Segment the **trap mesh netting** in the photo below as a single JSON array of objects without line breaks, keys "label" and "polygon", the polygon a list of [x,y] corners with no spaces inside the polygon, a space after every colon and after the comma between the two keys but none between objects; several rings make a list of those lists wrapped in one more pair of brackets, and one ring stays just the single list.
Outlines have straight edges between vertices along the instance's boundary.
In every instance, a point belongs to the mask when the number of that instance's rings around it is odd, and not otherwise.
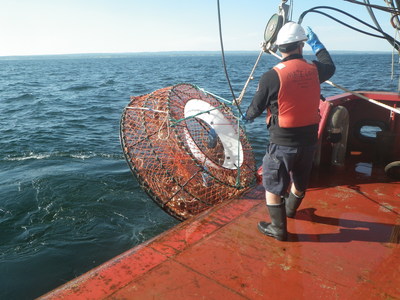
[{"label": "trap mesh netting", "polygon": [[230,108],[211,95],[190,84],[180,84],[158,90],[153,93],[136,97],[131,97],[131,101],[124,111],[121,120],[121,141],[124,154],[131,169],[142,187],[149,195],[157,203],[168,213],[181,220],[189,218],[220,202],[238,195],[255,182],[255,161],[250,143],[247,139],[244,131],[237,126],[237,121]]}]

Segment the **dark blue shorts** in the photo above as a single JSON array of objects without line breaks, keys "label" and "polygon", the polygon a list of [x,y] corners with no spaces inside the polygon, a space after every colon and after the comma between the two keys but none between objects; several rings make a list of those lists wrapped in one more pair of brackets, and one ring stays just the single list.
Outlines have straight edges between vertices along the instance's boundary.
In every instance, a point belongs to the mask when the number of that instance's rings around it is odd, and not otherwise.
[{"label": "dark blue shorts", "polygon": [[262,179],[264,188],[271,193],[282,196],[286,194],[291,181],[293,182],[297,190],[304,191],[307,189],[313,162],[314,154],[318,145],[296,147],[282,146],[274,144],[270,144],[267,149],[266,153],[263,160],[263,170]]}]

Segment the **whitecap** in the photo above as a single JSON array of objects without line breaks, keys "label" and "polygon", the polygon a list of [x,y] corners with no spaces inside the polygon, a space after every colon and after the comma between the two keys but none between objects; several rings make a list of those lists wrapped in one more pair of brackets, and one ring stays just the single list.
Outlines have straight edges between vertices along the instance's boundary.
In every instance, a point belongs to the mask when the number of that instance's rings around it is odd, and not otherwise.
[{"label": "whitecap", "polygon": [[88,154],[81,153],[77,154],[71,154],[71,157],[74,158],[83,160],[91,158],[96,157],[96,155],[92,153]]},{"label": "whitecap", "polygon": [[22,156],[7,156],[5,159],[5,160],[10,161],[21,161],[34,159],[36,160],[40,160],[49,158],[52,155],[48,154],[36,154],[32,152]]}]

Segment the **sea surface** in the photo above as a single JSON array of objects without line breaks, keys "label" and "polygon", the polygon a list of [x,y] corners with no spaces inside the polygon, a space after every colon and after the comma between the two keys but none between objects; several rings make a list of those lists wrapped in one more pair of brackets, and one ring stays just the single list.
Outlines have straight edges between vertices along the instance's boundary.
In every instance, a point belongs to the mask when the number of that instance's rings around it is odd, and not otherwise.
[{"label": "sea surface", "polygon": [[[226,99],[232,99],[222,65],[221,55],[217,53],[169,53],[165,54],[133,54],[6,57],[0,58],[0,299],[32,299],[49,291],[104,262],[176,225],[178,221],[166,214],[142,191],[124,159],[119,140],[119,125],[121,114],[131,95],[142,95],[164,87],[180,83],[191,83]],[[331,80],[352,90],[373,90],[398,91],[397,75],[391,80],[392,54],[358,54],[332,54],[338,70]],[[226,58],[228,71],[236,96],[240,94],[259,53],[227,53]],[[259,164],[268,140],[264,119],[260,117],[253,123],[245,126]],[[241,107],[246,110],[262,73],[278,62],[275,57],[264,55],[251,82]],[[342,92],[323,83],[322,88],[325,97]],[[393,69],[398,73],[397,60]]]}]

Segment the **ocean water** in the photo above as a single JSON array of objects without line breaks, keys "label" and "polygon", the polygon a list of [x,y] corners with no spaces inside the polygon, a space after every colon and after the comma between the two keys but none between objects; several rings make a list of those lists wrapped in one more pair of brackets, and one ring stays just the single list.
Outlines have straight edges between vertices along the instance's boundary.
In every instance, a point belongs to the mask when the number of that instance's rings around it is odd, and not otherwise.
[{"label": "ocean water", "polygon": [[[146,94],[160,88],[184,82],[191,83],[227,99],[231,97],[222,67],[221,56],[217,53],[171,53],[173,54],[47,56],[0,58],[0,299],[31,299],[39,296],[177,224],[177,220],[164,213],[140,188],[124,159],[119,140],[119,123],[121,114],[131,95]],[[331,80],[352,90],[371,90],[398,91],[397,79],[391,81],[391,66],[392,58],[390,54],[333,54],[338,71]],[[257,58],[258,53],[231,53],[226,56],[229,75],[237,97],[238,96]],[[253,146],[257,161],[261,161],[268,138],[263,117],[247,126],[247,134]],[[241,108],[246,109],[257,86],[257,80],[264,71],[277,63],[277,59],[264,55],[251,83]],[[328,96],[342,92],[323,83],[323,95]],[[399,70],[396,63],[395,74]]]}]

